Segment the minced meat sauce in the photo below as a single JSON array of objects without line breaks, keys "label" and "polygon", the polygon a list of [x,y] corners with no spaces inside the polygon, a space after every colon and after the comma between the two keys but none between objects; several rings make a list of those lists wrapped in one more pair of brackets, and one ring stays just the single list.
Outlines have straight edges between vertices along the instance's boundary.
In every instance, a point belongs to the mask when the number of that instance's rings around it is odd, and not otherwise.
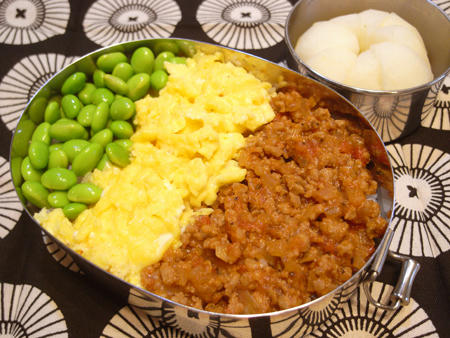
[{"label": "minced meat sauce", "polygon": [[376,193],[377,185],[366,165],[370,162],[370,155],[364,143],[361,130],[356,123],[346,120],[333,119],[327,109],[317,107],[314,98],[303,98],[295,89],[278,93],[271,103],[277,115],[274,120],[246,140],[246,147],[240,151],[239,165],[248,170],[245,181],[224,187],[219,192],[211,215],[198,217],[181,235],[181,247],[169,250],[160,262],[147,267],[142,272],[142,283],[149,291],[183,304],[214,312],[240,314],[263,313],[290,308],[312,300],[333,290],[347,280],[362,267],[375,249],[374,238],[381,237],[388,223],[380,216],[379,204],[367,197]]}]

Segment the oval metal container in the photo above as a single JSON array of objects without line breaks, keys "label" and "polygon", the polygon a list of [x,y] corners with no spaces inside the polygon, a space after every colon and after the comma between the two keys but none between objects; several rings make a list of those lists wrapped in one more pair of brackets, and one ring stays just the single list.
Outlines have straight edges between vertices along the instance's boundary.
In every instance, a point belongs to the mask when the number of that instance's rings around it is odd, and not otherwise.
[{"label": "oval metal container", "polygon": [[[388,249],[393,233],[391,225],[387,229],[385,235],[381,238],[375,251],[365,265],[346,282],[331,292],[308,303],[282,311],[251,315],[230,315],[205,311],[186,306],[161,297],[129,283],[103,270],[68,247],[41,227],[32,216],[36,209],[29,205],[24,205],[26,212],[43,231],[74,259],[76,264],[89,276],[101,284],[111,289],[114,293],[134,306],[146,312],[153,317],[162,321],[164,325],[170,326],[175,324],[192,333],[205,332],[212,336],[260,337],[264,335],[277,335],[298,336],[311,331],[329,317],[340,305],[346,301],[361,283],[370,284],[378,275],[388,254]],[[243,67],[262,80],[271,82],[275,87],[294,86],[305,96],[315,95],[320,98],[320,104],[335,114],[359,121],[360,126],[368,131],[367,135],[379,145],[385,152],[373,157],[372,167],[382,169],[385,175],[377,176],[379,184],[377,198],[384,218],[389,219],[393,212],[393,180],[392,169],[388,162],[387,153],[379,137],[365,117],[346,99],[339,94],[320,83],[276,64],[257,57],[230,49],[196,41],[173,39],[172,40],[187,42],[195,50],[209,53],[221,52],[226,60]],[[37,99],[47,98],[55,92],[59,92],[63,81],[76,70],[91,73],[97,58],[101,55],[114,51],[129,53],[140,46],[150,46],[158,40],[152,39],[123,43],[98,50],[81,58],[52,77],[36,94],[25,109],[25,114]],[[399,259],[407,265],[391,298],[393,303],[378,305],[387,308],[397,308],[409,301],[409,293],[418,265],[406,257],[393,257]]]},{"label": "oval metal container", "polygon": [[[450,72],[450,50],[447,45],[450,38],[450,18],[430,1],[424,0],[342,0],[338,1],[330,0],[300,0],[295,4],[287,18],[285,29],[285,40],[292,56],[295,61],[293,68],[298,68],[300,73],[319,80],[340,93],[351,101],[366,117],[376,129],[384,142],[392,141],[407,135],[414,131],[420,124],[422,114],[432,108],[445,77]],[[328,20],[341,15],[361,12],[367,9],[374,9],[396,13],[417,28],[424,40],[433,73],[435,77],[432,81],[416,87],[400,90],[387,91],[369,90],[353,87],[334,81],[318,73],[308,66],[295,52],[295,46],[300,36],[315,22]]]}]

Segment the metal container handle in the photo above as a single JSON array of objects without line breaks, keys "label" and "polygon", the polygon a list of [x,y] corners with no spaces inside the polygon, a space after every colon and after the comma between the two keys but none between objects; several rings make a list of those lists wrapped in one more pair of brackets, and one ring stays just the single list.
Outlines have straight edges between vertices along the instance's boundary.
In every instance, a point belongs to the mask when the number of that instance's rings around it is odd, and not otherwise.
[{"label": "metal container handle", "polygon": [[420,264],[416,261],[407,256],[402,255],[389,251],[388,254],[389,258],[395,261],[402,262],[402,268],[396,285],[391,295],[389,304],[383,304],[373,298],[370,292],[369,285],[378,278],[379,273],[375,270],[371,270],[366,278],[363,282],[363,286],[365,294],[370,303],[379,308],[386,310],[397,310],[401,305],[405,306],[409,304],[411,291],[414,280],[420,268]]}]

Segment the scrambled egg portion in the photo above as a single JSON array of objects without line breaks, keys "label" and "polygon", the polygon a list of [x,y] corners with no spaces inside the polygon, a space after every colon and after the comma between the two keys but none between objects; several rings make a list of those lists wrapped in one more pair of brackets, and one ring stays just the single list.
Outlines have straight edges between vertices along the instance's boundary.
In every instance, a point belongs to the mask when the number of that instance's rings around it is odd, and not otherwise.
[{"label": "scrambled egg portion", "polygon": [[85,178],[103,188],[102,196],[95,206],[82,212],[72,224],[59,209],[50,211],[44,209],[34,217],[54,235],[83,256],[107,271],[136,285],[140,285],[140,272],[142,268],[159,260],[170,245],[177,245],[181,230],[195,215],[210,212],[204,205],[210,205],[215,201],[219,187],[230,183],[242,181],[247,171],[239,167],[235,159],[245,140],[242,133],[246,131],[252,131],[275,118],[270,103],[271,85],[260,81],[242,68],[221,61],[221,54],[207,55],[199,53],[184,64],[166,64],[170,76],[166,86],[156,98],[148,96],[136,103],[136,131],[131,139],[133,143],[131,163],[125,168],[110,167],[102,171],[96,170]]}]

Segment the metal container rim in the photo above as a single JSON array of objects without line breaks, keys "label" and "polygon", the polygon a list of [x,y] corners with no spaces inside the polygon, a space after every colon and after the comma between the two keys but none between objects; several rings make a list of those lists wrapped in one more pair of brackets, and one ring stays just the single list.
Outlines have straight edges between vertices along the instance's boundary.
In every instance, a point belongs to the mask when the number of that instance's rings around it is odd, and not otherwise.
[{"label": "metal container rim", "polygon": [[[387,240],[388,230],[391,225],[396,204],[393,197],[391,207],[391,214],[387,220],[388,225],[384,234],[375,250],[363,266],[346,281],[328,293],[309,302],[287,309],[270,312],[254,314],[231,314],[207,311],[182,304],[160,296],[127,281],[103,269],[78,253],[54,236],[47,230],[39,224],[25,205],[20,201],[26,213],[37,226],[48,236],[71,255],[100,271],[120,283],[126,284],[129,289],[137,289],[140,293],[145,294],[152,298],[156,298],[163,302],[168,303],[175,307],[181,307],[196,312],[215,317],[220,317],[232,319],[245,319],[276,316],[290,313],[298,311],[315,304],[337,293],[356,280],[366,276],[361,276],[370,266],[375,257],[379,254],[382,246],[381,243]],[[303,75],[298,72],[261,57],[245,52],[231,48],[207,42],[191,39],[172,37],[168,38],[155,38],[127,41],[96,49],[80,57],[71,63],[59,70],[42,85],[28,102],[17,121],[19,122],[31,103],[50,82],[71,67],[76,65],[89,57],[94,57],[106,52],[113,51],[118,47],[136,44],[144,44],[152,41],[163,40],[175,40],[192,42],[197,45],[203,45],[216,48],[218,52],[225,50],[255,58],[291,73],[298,77],[304,78],[317,84],[327,90],[331,91],[353,108],[367,123],[376,134],[387,155],[388,153],[386,147],[379,134],[363,114],[359,111],[353,103],[335,90],[315,79],[310,78]],[[15,129],[11,138],[9,160],[11,173],[11,169],[12,142],[15,136]],[[393,178],[393,170],[389,156],[390,172]],[[395,185],[393,185],[393,196],[395,196]],[[13,190],[17,193],[15,185]]]}]

